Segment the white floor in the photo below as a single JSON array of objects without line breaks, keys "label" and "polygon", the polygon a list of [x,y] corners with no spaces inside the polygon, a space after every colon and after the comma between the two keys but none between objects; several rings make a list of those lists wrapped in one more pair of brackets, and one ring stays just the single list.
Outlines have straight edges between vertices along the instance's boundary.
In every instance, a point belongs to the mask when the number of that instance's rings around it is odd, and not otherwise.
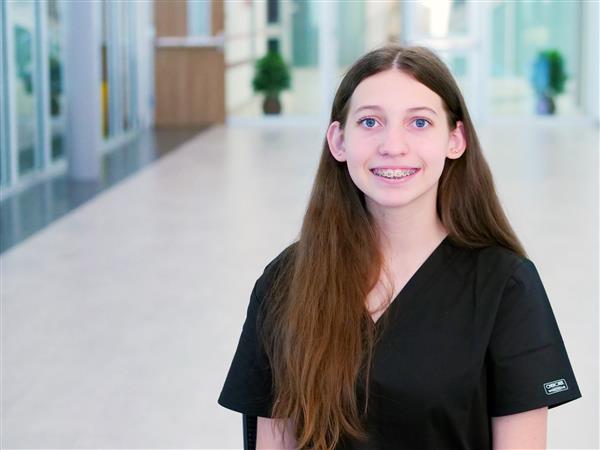
[{"label": "white floor", "polygon": [[[242,448],[240,415],[219,407],[216,402],[238,339],[251,286],[267,262],[296,237],[325,131],[314,128],[237,128],[215,127],[66,216],[38,234],[2,255],[2,448]],[[543,277],[584,398],[550,411],[549,448],[598,449],[598,166],[599,134],[597,128],[536,126],[525,123],[481,130],[481,138],[496,177],[497,187],[515,227]]]}]

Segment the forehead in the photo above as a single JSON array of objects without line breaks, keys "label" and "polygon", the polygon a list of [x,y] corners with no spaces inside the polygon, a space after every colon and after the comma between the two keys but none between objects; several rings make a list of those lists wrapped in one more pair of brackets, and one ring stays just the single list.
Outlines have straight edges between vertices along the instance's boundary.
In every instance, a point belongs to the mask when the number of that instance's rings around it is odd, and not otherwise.
[{"label": "forehead", "polygon": [[404,110],[409,108],[425,106],[433,109],[438,113],[443,112],[443,103],[441,97],[426,86],[400,70],[390,69],[371,76],[361,81],[352,94],[350,102],[350,113],[365,105],[377,105],[386,110]]}]

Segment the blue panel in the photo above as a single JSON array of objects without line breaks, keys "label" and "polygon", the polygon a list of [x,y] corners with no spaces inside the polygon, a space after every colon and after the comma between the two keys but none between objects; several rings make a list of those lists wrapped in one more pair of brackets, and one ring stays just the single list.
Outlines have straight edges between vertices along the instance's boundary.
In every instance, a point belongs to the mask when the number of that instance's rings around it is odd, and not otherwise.
[{"label": "blue panel", "polygon": [[188,35],[197,36],[211,36],[211,2],[209,1],[188,0],[187,4],[188,20]]},{"label": "blue panel", "polygon": [[8,106],[8,84],[7,43],[7,37],[6,32],[7,28],[6,17],[6,2],[0,2],[0,185],[4,187],[8,186],[10,179],[10,130],[8,118],[9,111]]},{"label": "blue panel", "polygon": [[292,65],[298,67],[316,67],[318,64],[318,33],[316,9],[319,6],[314,2],[303,0],[293,0],[294,10],[292,25]]}]

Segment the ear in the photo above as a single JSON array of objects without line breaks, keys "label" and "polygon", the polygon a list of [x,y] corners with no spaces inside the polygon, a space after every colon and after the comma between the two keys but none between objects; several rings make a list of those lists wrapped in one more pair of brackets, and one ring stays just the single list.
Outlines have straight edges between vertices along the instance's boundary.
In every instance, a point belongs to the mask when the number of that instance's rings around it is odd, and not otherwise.
[{"label": "ear", "polygon": [[337,161],[342,162],[346,161],[346,154],[344,145],[344,141],[343,130],[340,125],[339,121],[333,121],[329,126],[327,132],[327,136],[328,146],[330,151],[332,155]]},{"label": "ear", "polygon": [[450,133],[450,138],[448,148],[447,157],[451,159],[456,159],[460,158],[466,149],[467,141],[463,123],[460,121],[458,121],[454,129]]}]

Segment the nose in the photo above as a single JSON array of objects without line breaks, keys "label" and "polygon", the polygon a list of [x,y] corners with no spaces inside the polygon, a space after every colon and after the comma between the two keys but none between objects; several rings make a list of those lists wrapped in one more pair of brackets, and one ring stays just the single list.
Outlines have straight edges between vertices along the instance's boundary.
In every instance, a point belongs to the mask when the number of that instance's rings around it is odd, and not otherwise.
[{"label": "nose", "polygon": [[408,152],[408,143],[403,130],[398,127],[388,127],[385,133],[379,146],[379,153],[382,155],[394,156],[403,155]]}]

